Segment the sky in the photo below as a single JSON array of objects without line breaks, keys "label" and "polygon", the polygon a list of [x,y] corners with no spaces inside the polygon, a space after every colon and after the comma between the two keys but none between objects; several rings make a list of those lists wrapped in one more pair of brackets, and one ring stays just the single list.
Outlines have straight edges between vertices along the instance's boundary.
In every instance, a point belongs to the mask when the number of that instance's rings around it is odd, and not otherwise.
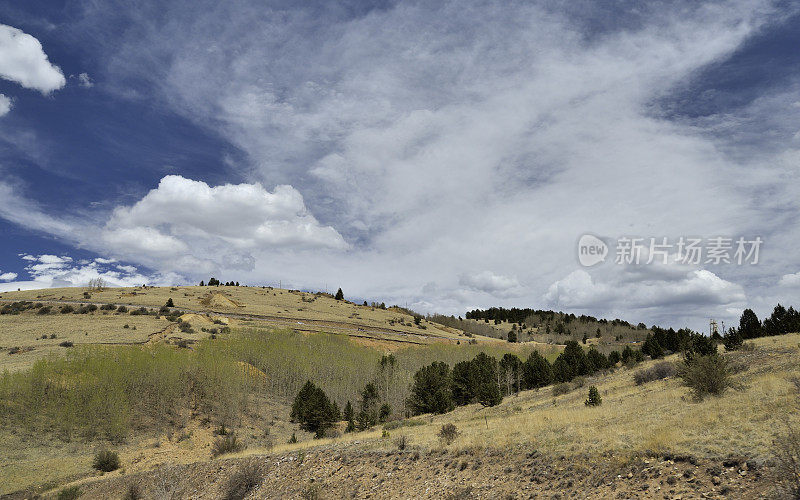
[{"label": "sky", "polygon": [[[550,309],[707,331],[710,317],[732,326],[746,306],[765,316],[775,304],[800,305],[800,15],[796,3],[766,1],[566,2],[307,1],[0,1],[0,291],[58,286],[83,286],[95,276],[119,286],[193,284],[213,276],[224,281],[331,291],[341,286],[347,297],[407,306],[419,311],[462,315],[469,309],[497,306]],[[604,248],[604,258],[589,265],[580,257],[586,240]],[[703,258],[688,261],[683,242],[696,241]]]}]

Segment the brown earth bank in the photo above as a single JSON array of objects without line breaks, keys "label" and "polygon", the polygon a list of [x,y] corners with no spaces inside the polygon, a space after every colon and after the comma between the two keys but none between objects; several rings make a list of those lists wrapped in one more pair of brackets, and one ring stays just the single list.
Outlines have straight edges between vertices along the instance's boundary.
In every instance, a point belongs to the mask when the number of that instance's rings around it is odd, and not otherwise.
[{"label": "brown earth bank", "polygon": [[[98,478],[80,484],[81,499],[126,498],[133,486],[142,498],[216,499],[252,499],[427,498],[480,499],[527,498],[651,498],[678,499],[701,498],[774,498],[776,494],[770,466],[740,457],[713,459],[674,455],[622,457],[606,454],[598,456],[545,456],[531,449],[497,450],[483,448],[377,451],[333,448],[217,460],[203,463],[162,467],[156,470],[104,479]],[[23,493],[9,498],[26,498]]]}]

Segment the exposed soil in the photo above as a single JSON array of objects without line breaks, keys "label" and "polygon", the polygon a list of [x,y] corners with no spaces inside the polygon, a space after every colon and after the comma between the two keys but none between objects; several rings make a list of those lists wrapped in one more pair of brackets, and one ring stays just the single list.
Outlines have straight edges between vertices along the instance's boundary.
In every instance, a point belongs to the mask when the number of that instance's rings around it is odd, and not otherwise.
[{"label": "exposed soil", "polygon": [[[182,498],[205,499],[232,498],[409,498],[497,499],[508,498],[652,498],[677,499],[702,498],[762,498],[772,494],[769,469],[741,458],[711,460],[688,457],[645,457],[624,459],[610,455],[595,457],[552,457],[525,450],[501,451],[483,449],[449,450],[360,451],[355,449],[334,448],[232,459],[187,465],[163,467],[154,471],[99,480],[81,486],[84,499],[121,498],[134,483],[146,498]],[[256,469],[256,485],[244,496],[231,494],[241,482],[241,472]]]}]

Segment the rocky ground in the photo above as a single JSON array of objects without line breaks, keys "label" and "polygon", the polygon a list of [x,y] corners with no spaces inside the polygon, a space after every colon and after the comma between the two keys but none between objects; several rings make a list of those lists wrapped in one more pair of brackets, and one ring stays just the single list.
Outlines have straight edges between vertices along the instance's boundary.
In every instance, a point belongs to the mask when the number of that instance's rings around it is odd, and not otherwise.
[{"label": "rocky ground", "polygon": [[87,482],[80,486],[83,499],[122,498],[134,484],[143,498],[182,498],[205,499],[232,498],[443,498],[466,499],[531,498],[652,498],[677,499],[702,498],[754,498],[773,497],[774,491],[769,467],[741,458],[713,460],[681,456],[640,457],[624,459],[610,455],[599,456],[557,457],[545,456],[530,450],[499,451],[487,449],[442,450],[365,451],[342,449],[328,449],[275,455],[256,456],[161,468],[154,471]]}]

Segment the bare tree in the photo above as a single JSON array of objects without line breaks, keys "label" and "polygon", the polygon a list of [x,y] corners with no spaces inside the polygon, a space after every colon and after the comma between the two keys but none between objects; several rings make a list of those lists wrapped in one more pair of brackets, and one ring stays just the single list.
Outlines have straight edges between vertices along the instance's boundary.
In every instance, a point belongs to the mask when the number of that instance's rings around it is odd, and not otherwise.
[{"label": "bare tree", "polygon": [[89,291],[101,291],[107,287],[107,283],[102,278],[98,277],[89,280],[87,287]]}]

